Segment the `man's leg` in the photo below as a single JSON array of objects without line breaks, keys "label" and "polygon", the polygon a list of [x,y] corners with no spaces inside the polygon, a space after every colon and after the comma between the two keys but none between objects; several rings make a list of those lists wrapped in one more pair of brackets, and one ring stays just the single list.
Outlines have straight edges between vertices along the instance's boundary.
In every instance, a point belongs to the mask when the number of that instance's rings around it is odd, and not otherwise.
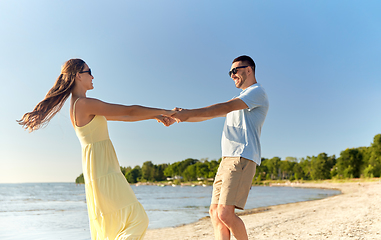
[{"label": "man's leg", "polygon": [[234,211],[236,206],[241,209],[245,207],[246,200],[250,190],[252,180],[255,173],[256,165],[254,162],[240,157],[223,157],[218,170],[213,186],[212,203],[210,207],[210,214],[214,230],[216,240],[221,240],[230,239],[230,235],[233,234],[237,240],[244,240],[248,239],[247,233],[243,221],[237,216],[236,216]]},{"label": "man's leg", "polygon": [[230,238],[230,231],[228,227],[219,219],[218,214],[218,204],[211,204],[209,211],[214,231],[215,240],[229,240]]},{"label": "man's leg", "polygon": [[246,230],[244,223],[235,213],[235,206],[233,205],[223,205],[219,204],[217,208],[218,219],[227,227],[237,240],[248,240],[248,238]]}]

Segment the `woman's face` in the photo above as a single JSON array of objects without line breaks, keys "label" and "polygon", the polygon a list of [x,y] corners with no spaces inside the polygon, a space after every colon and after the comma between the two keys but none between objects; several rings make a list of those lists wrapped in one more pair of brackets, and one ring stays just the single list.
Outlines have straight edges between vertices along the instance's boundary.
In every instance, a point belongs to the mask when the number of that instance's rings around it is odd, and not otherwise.
[{"label": "woman's face", "polygon": [[93,79],[95,78],[91,75],[91,71],[87,64],[85,62],[84,69],[80,72],[79,72],[81,79],[81,81],[84,86],[87,90],[90,90],[94,88],[92,80]]}]

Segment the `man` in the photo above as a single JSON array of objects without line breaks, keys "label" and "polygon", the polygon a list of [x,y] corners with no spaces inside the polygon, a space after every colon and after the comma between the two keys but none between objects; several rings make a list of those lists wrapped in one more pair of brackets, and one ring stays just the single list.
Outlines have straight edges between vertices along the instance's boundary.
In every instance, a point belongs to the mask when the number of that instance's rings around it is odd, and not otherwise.
[{"label": "man", "polygon": [[268,109],[268,99],[264,90],[256,80],[255,75],[255,63],[249,56],[240,56],[233,61],[229,75],[234,81],[236,87],[242,89],[242,92],[236,97],[226,102],[217,104],[202,108],[186,110],[177,108],[178,112],[171,116],[178,121],[197,122],[219,117],[226,116],[222,137],[222,158],[213,186],[213,192],[211,204],[209,212],[214,229],[215,239],[223,240],[230,239],[230,235],[233,234],[237,240],[244,240],[248,238],[245,226],[243,222],[235,213],[235,208],[242,209],[244,208],[255,172],[257,163],[259,165],[261,161],[260,134]]}]

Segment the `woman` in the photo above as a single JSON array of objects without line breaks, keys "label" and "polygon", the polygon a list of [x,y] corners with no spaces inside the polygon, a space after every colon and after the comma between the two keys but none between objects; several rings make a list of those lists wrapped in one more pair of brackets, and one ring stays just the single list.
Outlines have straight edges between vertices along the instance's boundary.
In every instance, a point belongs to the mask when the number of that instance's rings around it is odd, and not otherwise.
[{"label": "woman", "polygon": [[91,233],[92,240],[111,240],[115,239],[122,240],[142,239],[148,226],[148,219],[144,209],[137,199],[126,179],[121,172],[119,164],[112,144],[109,138],[107,124],[107,120],[124,121],[138,121],[148,119],[155,119],[167,126],[173,123],[172,119],[163,115],[169,116],[174,113],[169,110],[150,108],[136,105],[128,106],[105,103],[100,100],[86,97],[86,91],[93,89],[91,70],[82,59],[71,59],[63,65],[61,73],[52,89],[48,92],[44,100],[37,104],[33,111],[25,114],[18,122],[25,128],[33,131],[48,123],[61,108],[71,93],[70,110],[70,118],[82,146],[82,163]]}]

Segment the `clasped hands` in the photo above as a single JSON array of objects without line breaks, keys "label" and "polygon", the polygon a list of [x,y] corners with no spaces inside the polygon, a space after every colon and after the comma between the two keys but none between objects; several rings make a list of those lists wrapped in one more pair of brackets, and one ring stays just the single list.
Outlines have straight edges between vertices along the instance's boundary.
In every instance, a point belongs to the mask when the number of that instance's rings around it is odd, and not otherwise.
[{"label": "clasped hands", "polygon": [[181,122],[186,121],[190,116],[190,111],[186,109],[178,108],[177,107],[172,110],[167,111],[167,113],[155,117],[155,119],[159,122],[163,123],[163,125],[168,127],[169,126],[176,122],[178,123]]}]

